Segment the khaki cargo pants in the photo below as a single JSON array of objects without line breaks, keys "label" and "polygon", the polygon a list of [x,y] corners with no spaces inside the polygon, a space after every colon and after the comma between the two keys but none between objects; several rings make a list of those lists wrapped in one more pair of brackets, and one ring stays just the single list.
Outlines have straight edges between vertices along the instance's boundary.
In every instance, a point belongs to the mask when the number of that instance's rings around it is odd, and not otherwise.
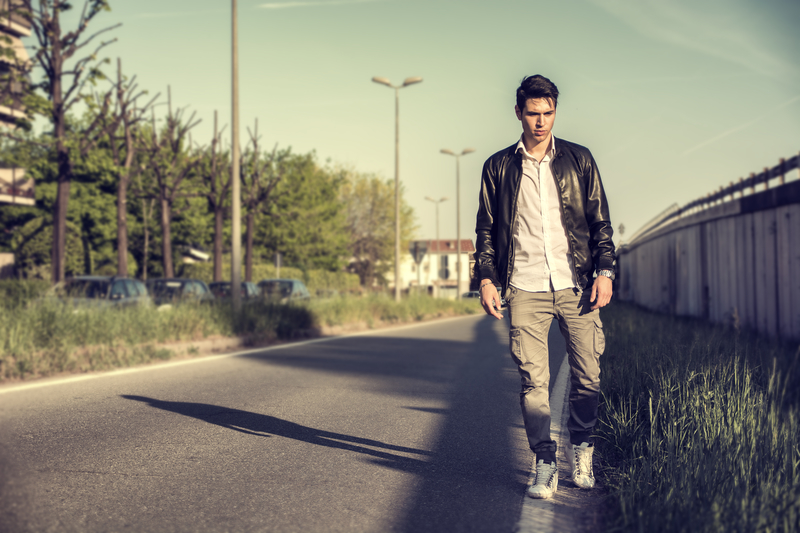
[{"label": "khaki cargo pants", "polygon": [[569,365],[571,370],[569,403],[570,413],[568,424],[571,443],[578,445],[585,441],[589,443],[597,420],[600,385],[599,359],[604,350],[605,341],[598,309],[591,311],[590,290],[579,292],[576,288],[550,292],[528,292],[510,286],[505,296],[510,318],[510,350],[521,377],[521,389],[520,400],[525,427],[530,447],[537,455],[537,459],[554,460],[557,446],[550,433],[549,381],[548,334],[553,318],[557,319],[566,342]]}]

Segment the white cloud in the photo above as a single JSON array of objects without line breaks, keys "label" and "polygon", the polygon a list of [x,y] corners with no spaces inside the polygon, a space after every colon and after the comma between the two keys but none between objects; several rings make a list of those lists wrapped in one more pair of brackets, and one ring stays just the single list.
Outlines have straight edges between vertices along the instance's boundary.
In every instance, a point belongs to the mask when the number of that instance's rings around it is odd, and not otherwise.
[{"label": "white cloud", "polygon": [[696,3],[683,3],[676,1],[650,0],[587,0],[592,4],[604,10],[639,33],[650,38],[692,50],[739,65],[759,74],[775,77],[783,76],[789,72],[798,73],[798,66],[787,62],[767,49],[763,45],[743,23],[737,23],[737,18],[746,19],[748,13],[738,11],[734,2],[720,1],[706,12],[701,11]]},{"label": "white cloud", "polygon": [[716,142],[729,136],[752,126],[766,118],[766,117],[799,101],[800,101],[800,95],[796,95],[796,96],[771,109],[754,119],[746,123],[727,130],[713,137],[706,140],[683,152],[681,155],[685,156],[689,154]]},{"label": "white cloud", "polygon": [[282,9],[302,7],[332,6],[341,5],[367,3],[372,3],[384,0],[331,0],[327,1],[323,0],[317,0],[305,1],[302,0],[298,1],[276,2],[271,2],[259,5],[258,7],[265,9]]}]

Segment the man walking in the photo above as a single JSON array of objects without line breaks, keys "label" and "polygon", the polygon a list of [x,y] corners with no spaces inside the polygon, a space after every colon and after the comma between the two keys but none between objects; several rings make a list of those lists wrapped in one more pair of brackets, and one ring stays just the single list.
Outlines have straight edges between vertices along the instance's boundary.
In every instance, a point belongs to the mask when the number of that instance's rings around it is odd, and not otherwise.
[{"label": "man walking", "polygon": [[481,303],[487,313],[501,320],[499,286],[504,293],[510,316],[510,350],[521,377],[520,401],[528,442],[536,457],[536,477],[527,494],[534,498],[549,498],[557,491],[558,481],[556,461],[557,444],[550,436],[549,378],[547,335],[553,318],[557,319],[566,342],[571,375],[569,430],[570,443],[566,452],[572,471],[572,480],[579,488],[594,488],[592,432],[596,423],[600,385],[599,359],[605,347],[599,309],[610,302],[616,262],[607,200],[595,161],[587,148],[552,136],[559,91],[554,83],[539,74],[524,78],[516,93],[516,114],[523,128],[520,141],[492,155],[484,164],[476,228],[476,278],[480,280]]}]

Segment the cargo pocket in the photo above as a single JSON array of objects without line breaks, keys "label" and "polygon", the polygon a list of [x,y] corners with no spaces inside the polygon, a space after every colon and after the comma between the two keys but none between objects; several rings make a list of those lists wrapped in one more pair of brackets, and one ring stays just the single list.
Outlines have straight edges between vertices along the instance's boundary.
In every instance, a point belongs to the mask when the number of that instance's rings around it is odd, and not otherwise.
[{"label": "cargo pocket", "polygon": [[509,331],[509,343],[511,355],[513,359],[517,365],[521,365],[522,361],[521,357],[523,352],[522,351],[522,339],[521,330],[517,328],[511,328]]},{"label": "cargo pocket", "polygon": [[605,347],[605,338],[603,330],[603,325],[598,312],[597,315],[594,319],[594,348],[596,356],[598,357],[604,353]]}]

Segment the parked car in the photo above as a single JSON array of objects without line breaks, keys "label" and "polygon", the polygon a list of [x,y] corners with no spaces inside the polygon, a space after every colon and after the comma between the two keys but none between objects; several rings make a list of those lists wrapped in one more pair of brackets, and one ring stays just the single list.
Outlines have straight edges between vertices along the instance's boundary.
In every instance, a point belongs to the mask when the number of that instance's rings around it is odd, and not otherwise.
[{"label": "parked car", "polygon": [[70,303],[76,306],[105,307],[124,307],[136,305],[152,305],[153,302],[144,284],[140,281],[124,277],[110,276],[75,276],[66,279],[63,283],[57,284],[47,295]]},{"label": "parked car", "polygon": [[[227,298],[231,297],[231,292],[232,282],[228,281],[221,281],[219,282],[213,282],[207,285],[215,297],[216,298]],[[243,281],[241,284],[241,295],[243,299],[250,299],[257,298],[259,293],[256,283]]]},{"label": "parked car", "polygon": [[214,300],[214,296],[204,281],[198,279],[182,278],[155,278],[147,281],[147,287],[153,300],[156,305],[174,304],[186,302],[209,302]]},{"label": "parked car", "polygon": [[263,279],[258,284],[259,295],[268,300],[284,303],[291,301],[298,301],[307,300],[311,297],[308,289],[302,281],[295,279]]}]

